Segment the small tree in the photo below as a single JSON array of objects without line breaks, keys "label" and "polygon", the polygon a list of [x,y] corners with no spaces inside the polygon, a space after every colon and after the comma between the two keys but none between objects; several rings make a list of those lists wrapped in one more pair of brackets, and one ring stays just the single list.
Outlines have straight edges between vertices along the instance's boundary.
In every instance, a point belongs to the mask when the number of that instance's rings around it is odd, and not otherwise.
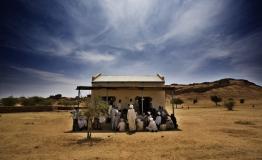
[{"label": "small tree", "polygon": [[[171,104],[175,104],[176,106],[177,109],[177,105],[180,105],[184,103],[185,102],[181,99],[179,98],[175,98],[171,100]],[[174,106],[173,108],[173,115],[174,113]]]},{"label": "small tree", "polygon": [[213,101],[216,105],[217,107],[217,103],[222,101],[222,98],[218,96],[214,95],[216,96],[212,96],[210,97],[211,101]]},{"label": "small tree", "polygon": [[234,99],[230,98],[228,99],[224,102],[224,106],[229,110],[233,110],[233,108],[235,104],[235,103]]},{"label": "small tree", "polygon": [[242,98],[241,100],[240,98],[240,102],[242,105],[245,101],[246,100]]},{"label": "small tree", "polygon": [[11,96],[10,97],[4,98],[1,99],[2,105],[5,106],[14,106],[16,103],[16,98],[15,98]]},{"label": "small tree", "polygon": [[87,107],[87,108],[84,112],[85,115],[87,119],[87,125],[88,123],[87,130],[87,139],[90,140],[91,140],[92,132],[92,126],[94,119],[94,118],[99,117],[99,116],[107,113],[109,107],[107,103],[100,98],[98,97],[97,97],[91,102],[90,100],[86,100],[84,103],[85,107]]}]

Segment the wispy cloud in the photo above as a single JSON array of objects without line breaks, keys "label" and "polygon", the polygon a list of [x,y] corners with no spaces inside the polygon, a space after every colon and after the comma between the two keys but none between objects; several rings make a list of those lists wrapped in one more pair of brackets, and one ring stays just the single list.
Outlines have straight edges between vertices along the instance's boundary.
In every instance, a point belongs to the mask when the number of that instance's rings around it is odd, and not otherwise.
[{"label": "wispy cloud", "polygon": [[75,79],[66,77],[64,74],[51,72],[47,71],[40,70],[32,68],[22,67],[11,66],[13,67],[10,67],[18,71],[26,73],[27,75],[36,77],[43,80],[48,81],[55,83],[70,84],[76,84],[76,80]]},{"label": "wispy cloud", "polygon": [[99,53],[96,51],[77,51],[75,55],[77,59],[79,59],[83,61],[94,63],[105,62],[111,62],[117,59],[116,55],[111,54],[107,53]]}]

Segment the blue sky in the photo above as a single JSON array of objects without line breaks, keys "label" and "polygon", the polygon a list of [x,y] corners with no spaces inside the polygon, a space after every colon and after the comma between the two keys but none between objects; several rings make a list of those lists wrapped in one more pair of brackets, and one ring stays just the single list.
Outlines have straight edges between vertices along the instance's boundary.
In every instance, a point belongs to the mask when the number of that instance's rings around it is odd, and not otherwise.
[{"label": "blue sky", "polygon": [[0,97],[9,96],[30,96],[34,95],[47,96],[52,94],[61,93],[66,96],[76,96],[76,85],[90,85],[91,76],[97,73],[103,73],[109,75],[153,75],[159,72],[166,77],[166,83],[191,83],[217,80],[223,78],[237,78],[246,79],[262,85],[262,56],[261,52],[262,38],[262,24],[261,1],[257,0],[146,0],[64,0],[15,0],[11,1],[6,0],[1,1],[0,48]]}]

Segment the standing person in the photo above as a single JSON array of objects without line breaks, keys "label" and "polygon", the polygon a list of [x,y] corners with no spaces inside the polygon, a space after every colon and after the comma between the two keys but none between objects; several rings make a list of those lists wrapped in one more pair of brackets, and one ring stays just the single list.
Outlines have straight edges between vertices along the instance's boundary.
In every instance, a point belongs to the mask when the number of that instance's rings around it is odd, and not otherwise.
[{"label": "standing person", "polygon": [[112,130],[116,130],[116,128],[117,126],[115,125],[116,121],[115,123],[116,119],[117,116],[118,112],[118,111],[115,107],[114,105],[111,112],[111,124]]},{"label": "standing person", "polygon": [[114,123],[115,130],[117,130],[119,122],[120,122],[121,113],[122,112],[118,111],[116,112],[116,116],[114,121],[115,125]]},{"label": "standing person", "polygon": [[129,109],[127,115],[128,122],[129,126],[129,130],[130,132],[134,132],[136,129],[136,114],[132,104],[129,106]]},{"label": "standing person", "polygon": [[162,117],[161,118],[161,113],[159,112],[158,111],[157,116],[155,120],[156,124],[159,130],[160,126]]},{"label": "standing person", "polygon": [[79,129],[78,122],[79,112],[79,108],[77,107],[78,108],[74,108],[73,112],[72,110],[71,112],[73,120],[73,126],[72,130],[74,131],[78,131]]},{"label": "standing person", "polygon": [[122,106],[121,102],[122,102],[120,98],[117,104],[117,108],[120,112],[121,108],[122,110]]}]

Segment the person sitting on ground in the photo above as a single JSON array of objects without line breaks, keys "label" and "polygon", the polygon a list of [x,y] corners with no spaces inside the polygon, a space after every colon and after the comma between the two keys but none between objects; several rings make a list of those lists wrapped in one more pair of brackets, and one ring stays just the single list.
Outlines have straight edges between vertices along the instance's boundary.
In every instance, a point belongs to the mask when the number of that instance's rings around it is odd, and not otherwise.
[{"label": "person sitting on ground", "polygon": [[150,118],[150,120],[149,124],[146,128],[146,130],[154,132],[158,131],[155,121],[154,122],[153,118]]},{"label": "person sitting on ground", "polygon": [[139,117],[137,120],[137,131],[142,131],[144,128],[144,123]]},{"label": "person sitting on ground", "polygon": [[123,132],[125,131],[126,125],[123,118],[121,118],[119,123],[117,127],[118,131]]},{"label": "person sitting on ground", "polygon": [[134,109],[132,103],[129,107],[128,114],[127,112],[127,117],[129,129],[130,132],[134,132],[136,129],[136,121],[135,123],[136,117],[136,113]]},{"label": "person sitting on ground", "polygon": [[78,121],[79,130],[83,130],[87,127],[87,123],[86,118],[85,116],[79,116]]},{"label": "person sitting on ground", "polygon": [[161,122],[162,116],[161,118],[161,113],[159,112],[158,111],[157,116],[155,120],[156,124],[158,128],[159,129]]},{"label": "person sitting on ground", "polygon": [[171,119],[173,122],[175,130],[176,128],[177,130],[178,126],[176,118],[173,113],[172,115],[171,113]]},{"label": "person sitting on ground", "polygon": [[145,127],[146,125],[147,127],[150,121],[150,118],[152,118],[151,112],[148,111],[144,118],[145,123]]},{"label": "person sitting on ground", "polygon": [[169,130],[170,130],[174,129],[174,125],[173,122],[169,116],[167,118],[166,125],[166,129]]}]

